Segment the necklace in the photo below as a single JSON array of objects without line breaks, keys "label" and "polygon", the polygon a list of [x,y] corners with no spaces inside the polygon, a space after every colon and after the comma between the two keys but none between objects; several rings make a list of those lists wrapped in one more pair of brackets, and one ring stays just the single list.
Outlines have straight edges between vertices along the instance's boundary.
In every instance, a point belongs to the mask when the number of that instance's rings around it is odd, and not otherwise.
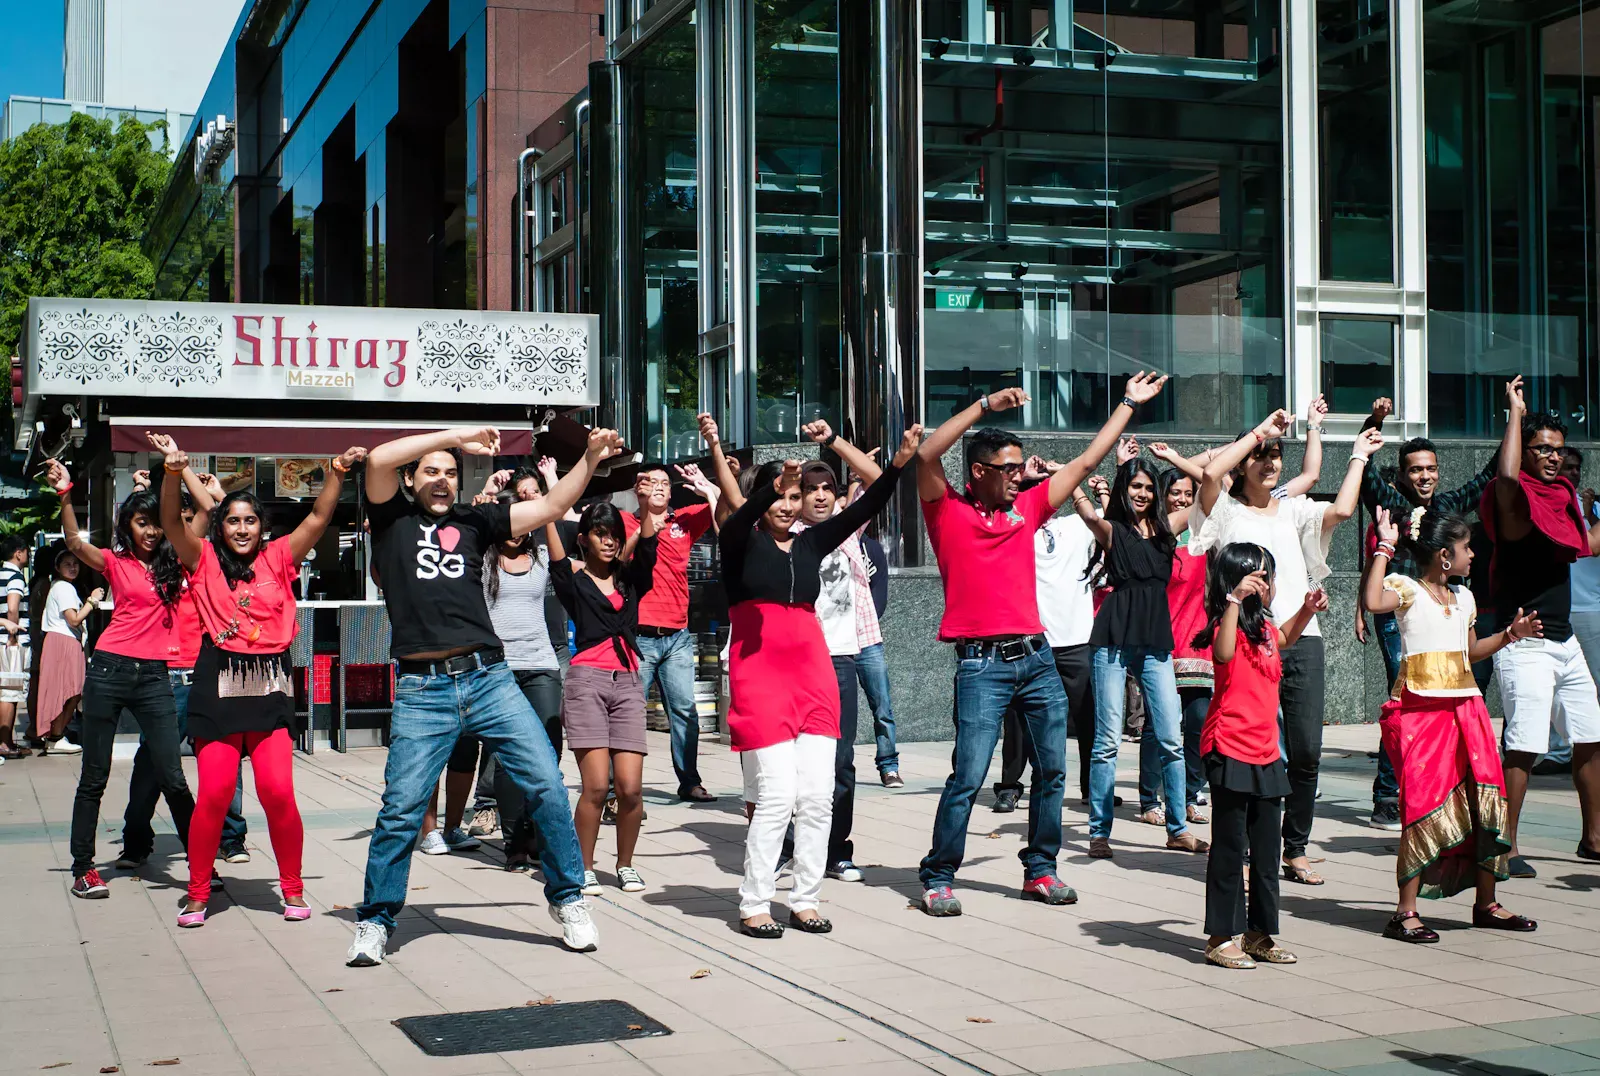
[{"label": "necklace", "polygon": [[1447,603],[1445,599],[1448,595],[1447,587],[1436,591],[1433,584],[1424,577],[1421,581],[1431,597],[1442,608],[1444,617],[1449,618],[1453,617],[1454,603]]}]

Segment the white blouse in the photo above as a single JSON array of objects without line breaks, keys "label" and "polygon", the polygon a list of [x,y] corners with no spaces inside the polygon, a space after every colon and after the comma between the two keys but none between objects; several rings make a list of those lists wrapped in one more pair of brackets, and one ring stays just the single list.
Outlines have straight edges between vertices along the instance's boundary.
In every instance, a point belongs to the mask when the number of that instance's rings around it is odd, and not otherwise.
[{"label": "white blouse", "polygon": [[1395,615],[1401,638],[1402,656],[1399,673],[1391,690],[1391,696],[1398,699],[1407,691],[1418,695],[1456,698],[1480,695],[1468,658],[1469,630],[1476,620],[1476,605],[1471,591],[1465,586],[1453,585],[1448,588],[1454,600],[1454,605],[1442,605],[1429,587],[1410,577],[1392,573],[1383,580],[1383,588],[1399,595],[1400,605]]},{"label": "white blouse", "polygon": [[[1190,512],[1190,552],[1198,556],[1234,543],[1251,543],[1267,549],[1275,560],[1276,593],[1272,606],[1273,619],[1285,625],[1300,609],[1309,590],[1331,573],[1326,559],[1331,545],[1331,533],[1324,530],[1323,521],[1327,505],[1304,495],[1275,500],[1275,514],[1268,515],[1254,510],[1222,491],[1208,516],[1197,501]],[[1303,635],[1320,636],[1317,618],[1312,617]]]}]

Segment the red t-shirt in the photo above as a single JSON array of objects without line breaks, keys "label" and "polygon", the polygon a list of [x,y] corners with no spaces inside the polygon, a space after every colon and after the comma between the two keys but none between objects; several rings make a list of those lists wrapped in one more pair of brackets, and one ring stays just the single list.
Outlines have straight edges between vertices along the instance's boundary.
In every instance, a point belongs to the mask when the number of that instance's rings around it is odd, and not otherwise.
[{"label": "red t-shirt", "polygon": [[[605,671],[620,672],[634,671],[638,667],[637,656],[631,653],[628,655],[633,664],[626,664],[618,656],[617,649],[612,640],[608,639],[580,652],[571,659],[571,665],[600,669]],[[624,597],[619,593],[612,593],[608,597],[613,608],[620,611],[624,603]]]},{"label": "red t-shirt", "polygon": [[921,503],[943,584],[945,607],[939,630],[940,640],[1040,634],[1043,630],[1037,607],[1034,533],[1054,514],[1048,498],[1049,483],[1041,483],[1021,493],[1010,510],[986,513],[973,501],[947,487],[941,499]]},{"label": "red t-shirt", "polygon": [[178,655],[168,663],[172,669],[193,669],[198,658],[203,632],[198,608],[191,590],[189,579],[186,577],[183,591],[176,609],[178,646]]},{"label": "red t-shirt", "polygon": [[1207,554],[1191,554],[1186,546],[1181,545],[1175,550],[1173,568],[1167,590],[1174,644],[1173,657],[1177,659],[1213,660],[1210,648],[1200,650],[1191,645],[1193,640],[1209,621],[1205,606]]},{"label": "red t-shirt", "polygon": [[191,588],[203,627],[218,648],[235,653],[274,654],[287,650],[297,631],[296,604],[291,585],[298,576],[298,568],[288,536],[274,540],[260,550],[253,564],[255,578],[230,589],[211,541],[202,541],[199,565],[191,577]]},{"label": "red t-shirt", "polygon": [[173,661],[179,657],[180,649],[175,608],[164,604],[157,593],[152,575],[144,562],[131,555],[102,548],[110,594],[114,605],[110,622],[96,644],[96,649],[134,659]]},{"label": "red t-shirt", "polygon": [[1200,748],[1202,757],[1214,750],[1226,757],[1252,765],[1267,765],[1281,757],[1278,720],[1279,702],[1279,684],[1282,674],[1281,652],[1275,643],[1258,647],[1239,629],[1233,661],[1214,663],[1215,684],[1211,704],[1202,729]]},{"label": "red t-shirt", "polygon": [[[638,602],[638,621],[642,626],[684,629],[688,624],[689,594],[687,571],[691,547],[712,527],[713,511],[710,505],[695,505],[670,511],[666,526],[657,532],[657,549],[652,588]],[[625,537],[631,537],[640,527],[638,516],[623,512]]]}]

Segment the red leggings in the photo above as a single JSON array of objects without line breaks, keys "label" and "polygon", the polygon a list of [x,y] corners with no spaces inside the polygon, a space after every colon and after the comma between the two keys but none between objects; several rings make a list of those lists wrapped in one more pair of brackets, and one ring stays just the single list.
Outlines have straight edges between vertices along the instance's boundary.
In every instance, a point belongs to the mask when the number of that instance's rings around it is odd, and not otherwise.
[{"label": "red leggings", "polygon": [[209,901],[214,860],[218,850],[224,818],[235,793],[241,757],[247,754],[251,758],[257,796],[266,814],[272,847],[278,866],[282,896],[286,898],[303,896],[301,873],[304,833],[293,790],[292,743],[287,729],[280,728],[270,732],[237,733],[220,740],[197,740],[198,786],[188,845],[190,870],[188,899],[202,903]]}]

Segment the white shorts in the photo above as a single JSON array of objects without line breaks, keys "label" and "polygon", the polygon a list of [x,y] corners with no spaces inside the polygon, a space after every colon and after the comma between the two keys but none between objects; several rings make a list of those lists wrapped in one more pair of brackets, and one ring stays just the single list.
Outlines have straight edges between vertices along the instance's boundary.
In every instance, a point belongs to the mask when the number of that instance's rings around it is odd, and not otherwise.
[{"label": "white shorts", "polygon": [[1504,648],[1494,655],[1495,672],[1505,715],[1505,751],[1544,755],[1549,749],[1551,727],[1557,727],[1569,742],[1579,744],[1600,743],[1600,698],[1577,637],[1561,642],[1537,638],[1525,639]]}]

